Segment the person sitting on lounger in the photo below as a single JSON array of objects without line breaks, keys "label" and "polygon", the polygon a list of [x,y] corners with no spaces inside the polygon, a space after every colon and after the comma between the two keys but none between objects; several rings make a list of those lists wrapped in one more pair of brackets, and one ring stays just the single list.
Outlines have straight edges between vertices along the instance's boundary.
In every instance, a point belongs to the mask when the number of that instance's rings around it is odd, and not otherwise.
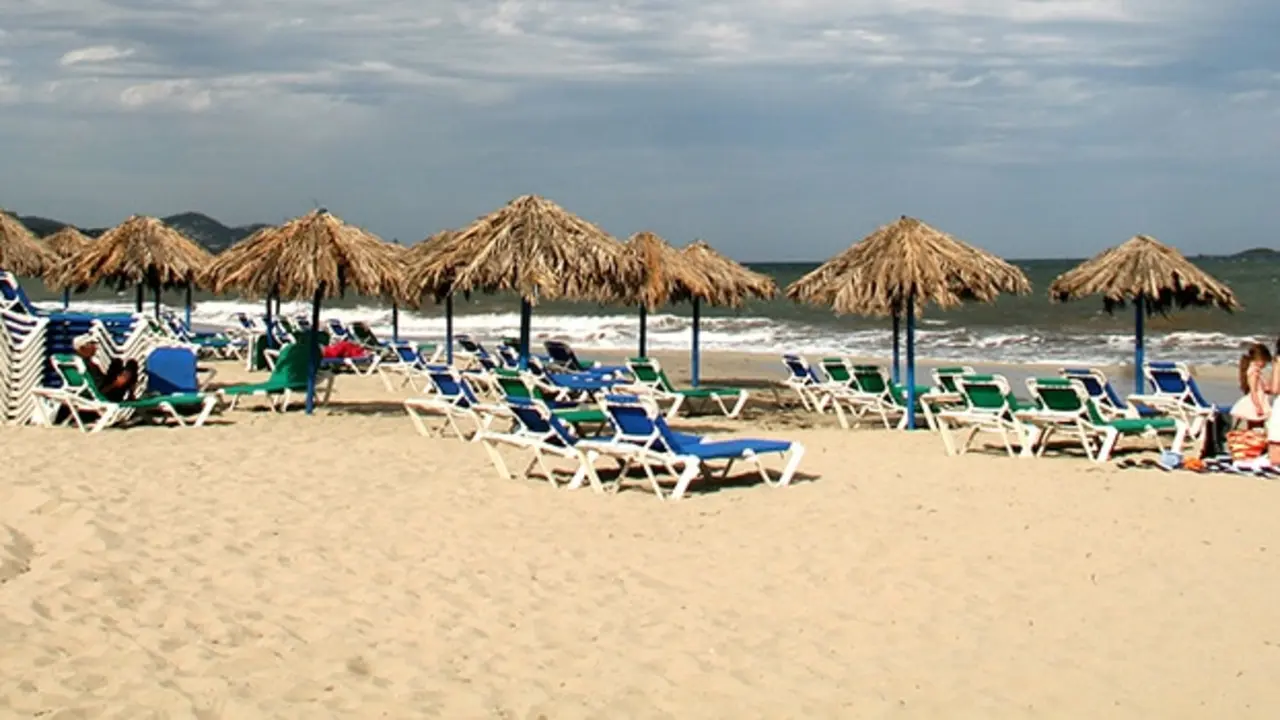
[{"label": "person sitting on lounger", "polygon": [[99,348],[97,339],[91,335],[85,334],[76,337],[73,341],[73,348],[76,354],[84,360],[87,371],[104,397],[114,403],[132,399],[139,376],[139,366],[135,359],[123,362],[118,358],[112,359],[106,369],[102,369],[95,358]]}]

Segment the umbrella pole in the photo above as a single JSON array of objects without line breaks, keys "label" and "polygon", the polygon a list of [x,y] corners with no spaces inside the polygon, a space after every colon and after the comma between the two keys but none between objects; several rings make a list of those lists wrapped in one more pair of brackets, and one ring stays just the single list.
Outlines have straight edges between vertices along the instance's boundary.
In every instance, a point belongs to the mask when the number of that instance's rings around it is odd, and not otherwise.
[{"label": "umbrella pole", "polygon": [[189,281],[186,286],[185,295],[185,313],[184,317],[186,329],[189,333],[191,330],[192,294],[192,285]]},{"label": "umbrella pole", "polygon": [[531,319],[532,305],[527,299],[522,297],[521,302],[520,331],[519,335],[520,355],[519,368],[522,370],[527,370],[530,351]]},{"label": "umbrella pole", "polygon": [[639,310],[639,334],[638,353],[640,357],[647,357],[647,307],[642,304]]},{"label": "umbrella pole", "polygon": [[316,378],[320,362],[319,357],[320,350],[319,343],[319,317],[324,288],[323,282],[313,297],[312,316],[311,314],[312,327],[309,333],[309,360],[307,390],[305,411],[307,415],[313,414],[315,402]]},{"label": "umbrella pole", "polygon": [[910,295],[907,300],[906,333],[907,409],[907,429],[912,430],[916,429],[915,416],[916,393],[915,372],[915,350],[914,335],[915,327],[914,296]]},{"label": "umbrella pole", "polygon": [[1135,332],[1134,385],[1136,394],[1142,394],[1144,390],[1143,383],[1144,374],[1143,370],[1144,360],[1144,335],[1145,305],[1143,296],[1139,295],[1135,299]]},{"label": "umbrella pole", "polygon": [[691,365],[691,383],[694,388],[699,387],[700,377],[700,300],[696,297],[692,299],[692,342]]},{"label": "umbrella pole", "polygon": [[144,284],[140,282],[136,285],[135,292],[135,312],[139,313],[143,313],[144,293]]},{"label": "umbrella pole", "polygon": [[398,303],[393,303],[392,314],[392,341],[398,343],[399,341],[399,314]]},{"label": "umbrella pole", "polygon": [[69,306],[70,293],[70,289],[64,289],[62,298],[63,304],[63,310],[66,311]]},{"label": "umbrella pole", "polygon": [[159,283],[157,282],[154,287],[154,311],[155,317],[158,321],[161,316],[161,291]]},{"label": "umbrella pole", "polygon": [[895,311],[892,316],[892,382],[897,383],[901,382],[901,377],[900,344],[899,340],[900,332],[900,315]]},{"label": "umbrella pole", "polygon": [[265,320],[266,334],[265,347],[270,348],[274,347],[272,325],[273,321],[272,306],[272,295],[275,293],[268,293],[265,305]]},{"label": "umbrella pole", "polygon": [[453,345],[453,297],[450,293],[445,299],[446,309],[446,334],[445,338],[446,346],[446,360],[448,365],[453,365],[454,358]]}]

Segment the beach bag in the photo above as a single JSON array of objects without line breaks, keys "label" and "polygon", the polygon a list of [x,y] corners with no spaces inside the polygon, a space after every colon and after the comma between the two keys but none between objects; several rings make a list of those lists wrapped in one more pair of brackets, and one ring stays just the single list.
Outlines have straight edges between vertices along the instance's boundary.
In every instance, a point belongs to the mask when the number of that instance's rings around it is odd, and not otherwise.
[{"label": "beach bag", "polygon": [[1227,433],[1227,450],[1234,461],[1257,459],[1267,451],[1267,440],[1264,432],[1256,430],[1237,430]]}]

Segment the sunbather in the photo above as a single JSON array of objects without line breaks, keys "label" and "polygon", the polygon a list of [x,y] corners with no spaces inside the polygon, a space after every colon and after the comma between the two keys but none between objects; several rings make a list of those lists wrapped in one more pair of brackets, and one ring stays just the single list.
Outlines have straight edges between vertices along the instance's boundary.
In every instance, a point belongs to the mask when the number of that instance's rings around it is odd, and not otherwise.
[{"label": "sunbather", "polygon": [[136,360],[122,361],[118,358],[113,358],[106,369],[102,369],[95,358],[100,346],[96,338],[89,334],[83,334],[73,339],[73,350],[85,361],[86,369],[105,398],[113,402],[122,402],[133,398],[139,376],[139,367]]}]

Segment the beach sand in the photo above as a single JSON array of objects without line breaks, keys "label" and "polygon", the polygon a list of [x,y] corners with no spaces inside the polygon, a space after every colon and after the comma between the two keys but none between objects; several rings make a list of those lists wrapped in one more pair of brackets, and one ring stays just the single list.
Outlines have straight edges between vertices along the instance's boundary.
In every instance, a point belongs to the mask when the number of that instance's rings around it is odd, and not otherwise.
[{"label": "beach sand", "polygon": [[[879,718],[1272,718],[1280,711],[1280,485],[1261,479],[1098,466],[1076,457],[1013,459],[992,453],[947,458],[934,434],[835,429],[831,418],[752,410],[742,422],[704,416],[680,423],[700,432],[790,437],[809,448],[794,486],[780,490],[745,481],[698,486],[680,503],[662,503],[639,488],[612,495],[557,490],[538,480],[501,480],[477,445],[417,436],[393,394],[375,379],[342,377],[332,406],[311,417],[242,410],[224,413],[202,430],[138,428],[87,436],[68,430],[3,428],[4,479],[0,487],[0,718]],[[708,355],[706,381],[743,377],[739,358]],[[245,372],[223,362],[219,380],[243,379]]]}]

